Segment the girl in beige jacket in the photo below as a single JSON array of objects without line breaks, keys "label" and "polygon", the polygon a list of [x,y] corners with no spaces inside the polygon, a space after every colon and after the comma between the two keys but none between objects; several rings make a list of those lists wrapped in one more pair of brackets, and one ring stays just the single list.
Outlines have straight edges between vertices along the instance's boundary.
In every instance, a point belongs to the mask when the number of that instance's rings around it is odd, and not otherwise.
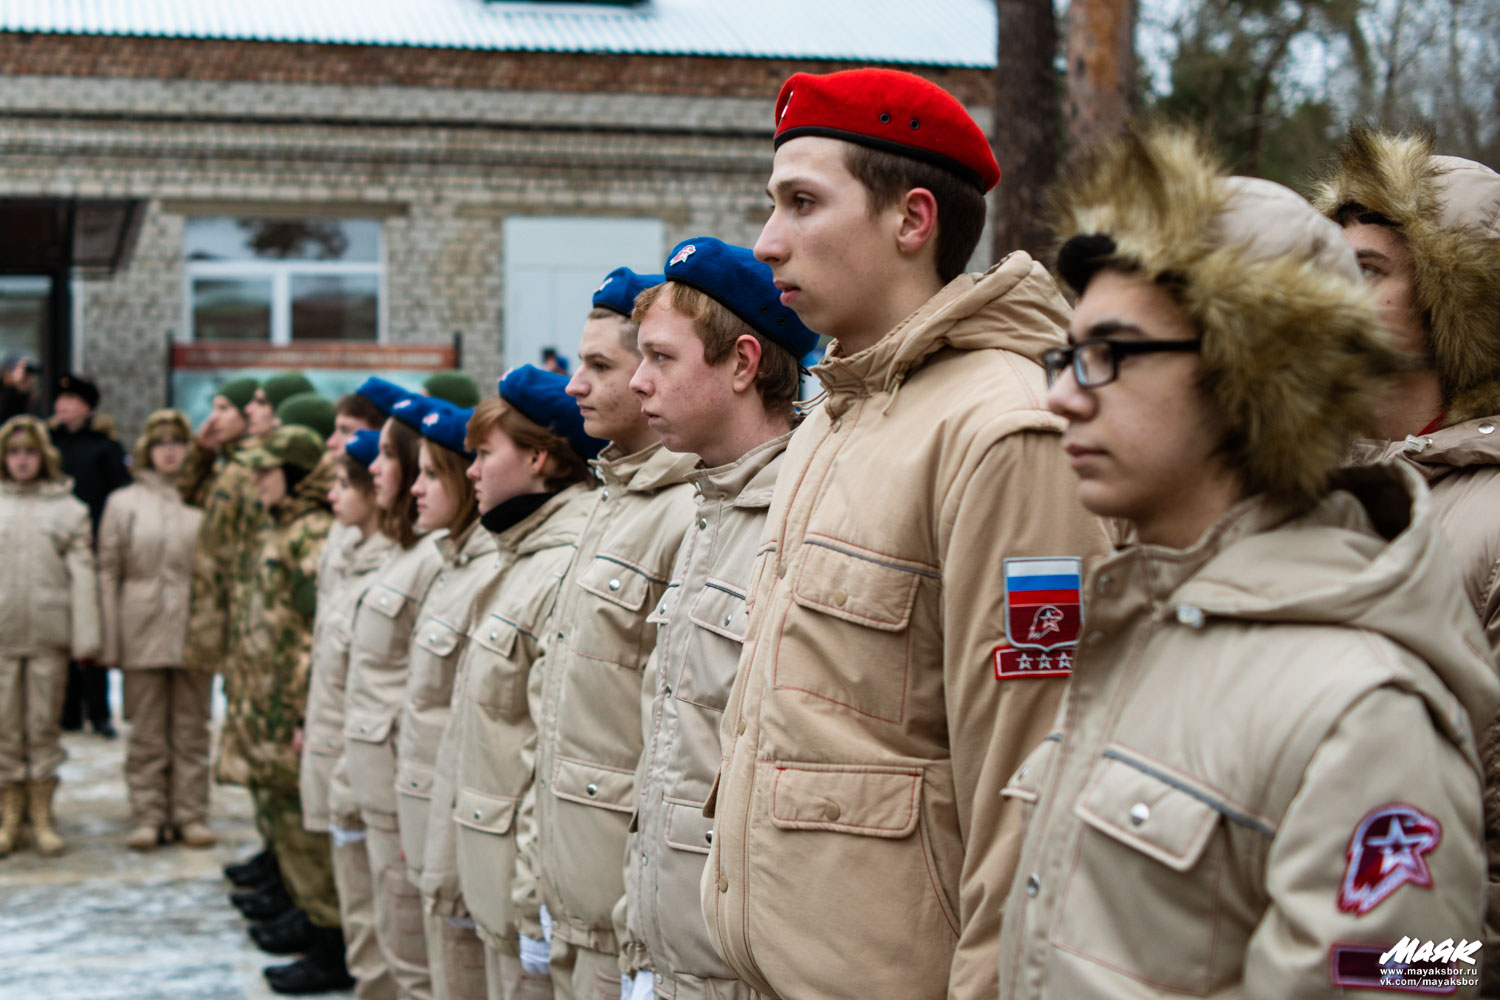
[{"label": "girl in beige jacket", "polygon": [[216,839],[207,827],[209,731],[213,673],[183,668],[192,557],[202,511],[184,504],[176,485],[191,436],[190,424],[182,412],[165,408],[150,415],[135,450],[136,481],[110,496],[101,520],[98,549],[104,664],[122,669],[125,717],[131,724],[124,767],[133,817],[127,847],[146,851],[175,835],[190,847],[209,847]]},{"label": "girl in beige jacket", "polygon": [[60,854],[65,846],[52,825],[52,799],[57,783],[57,769],[66,757],[60,741],[60,719],[68,659],[91,660],[99,654],[98,595],[87,508],[72,495],[72,480],[61,474],[59,456],[42,421],[22,414],[0,425],[0,550],[6,555],[0,573],[0,790],[0,857],[18,846],[23,816],[28,809],[37,850],[46,855]]}]

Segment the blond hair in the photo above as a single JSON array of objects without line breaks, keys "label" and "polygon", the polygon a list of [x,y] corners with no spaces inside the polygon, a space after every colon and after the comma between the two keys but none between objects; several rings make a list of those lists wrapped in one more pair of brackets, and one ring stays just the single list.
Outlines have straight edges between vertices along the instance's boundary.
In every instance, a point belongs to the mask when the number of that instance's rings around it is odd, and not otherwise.
[{"label": "blond hair", "polygon": [[[41,455],[41,469],[37,481],[55,480],[61,477],[61,457],[52,443],[45,423],[36,417],[24,414],[13,417],[0,426],[0,458],[13,448],[12,441],[18,436],[23,439],[21,446],[37,452]],[[4,462],[0,459],[0,480],[12,481]]]},{"label": "blond hair", "polygon": [[134,450],[134,462],[137,469],[154,469],[150,459],[150,450],[153,445],[167,441],[179,441],[190,444],[193,436],[189,420],[183,412],[175,409],[161,409],[152,413],[147,419],[142,433],[136,442]]}]

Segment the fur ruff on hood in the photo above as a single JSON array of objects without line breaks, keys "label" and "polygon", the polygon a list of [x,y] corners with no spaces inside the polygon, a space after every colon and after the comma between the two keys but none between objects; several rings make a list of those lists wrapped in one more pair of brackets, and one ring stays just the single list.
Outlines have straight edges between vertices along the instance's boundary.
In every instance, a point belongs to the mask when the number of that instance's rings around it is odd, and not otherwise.
[{"label": "fur ruff on hood", "polygon": [[1381,378],[1402,367],[1360,277],[1355,255],[1337,228],[1294,192],[1266,180],[1228,176],[1202,142],[1189,132],[1159,127],[1135,130],[1103,148],[1060,190],[1058,231],[1063,242],[1058,271],[1080,294],[1096,270],[1113,266],[1163,284],[1201,334],[1200,386],[1228,428],[1222,450],[1250,494],[1264,493],[1276,501],[1304,509],[1325,494],[1352,441],[1374,424],[1372,406]]},{"label": "fur ruff on hood", "polygon": [[1350,129],[1326,175],[1318,182],[1313,203],[1335,221],[1354,206],[1378,214],[1393,223],[1411,251],[1416,305],[1428,323],[1428,350],[1439,379],[1445,411],[1445,426],[1500,413],[1500,233],[1500,174],[1476,162],[1455,157],[1434,155],[1431,137],[1389,134],[1358,126]]}]

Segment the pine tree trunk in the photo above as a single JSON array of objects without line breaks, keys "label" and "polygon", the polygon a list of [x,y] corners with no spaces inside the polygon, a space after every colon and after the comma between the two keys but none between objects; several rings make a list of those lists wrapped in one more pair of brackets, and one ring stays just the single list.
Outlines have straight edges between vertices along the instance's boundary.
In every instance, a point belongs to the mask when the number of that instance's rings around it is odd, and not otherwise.
[{"label": "pine tree trunk", "polygon": [[1051,0],[996,0],[998,29],[998,64],[992,140],[1002,176],[994,198],[993,248],[997,259],[1020,248],[1040,258],[1049,254],[1051,237],[1047,229],[1045,198],[1056,174],[1060,110],[1059,86],[1056,68],[1057,28]]},{"label": "pine tree trunk", "polygon": [[1134,12],[1132,0],[1070,0],[1067,16],[1067,121],[1068,157],[1071,162],[1092,145],[1120,133],[1130,115],[1134,73]]}]

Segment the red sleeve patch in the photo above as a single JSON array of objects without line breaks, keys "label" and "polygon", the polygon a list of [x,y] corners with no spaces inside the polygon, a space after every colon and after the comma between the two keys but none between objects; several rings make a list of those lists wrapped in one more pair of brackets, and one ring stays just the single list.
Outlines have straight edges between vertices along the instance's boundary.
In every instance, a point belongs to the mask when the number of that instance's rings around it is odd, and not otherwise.
[{"label": "red sleeve patch", "polygon": [[992,657],[996,679],[1035,677],[1068,676],[1082,624],[1083,611],[1081,598],[1082,560],[1076,557],[1036,557],[1004,559],[1005,595],[1004,629],[1006,641],[994,649]]},{"label": "red sleeve patch", "polygon": [[1424,857],[1438,846],[1442,835],[1440,822],[1409,804],[1391,803],[1372,810],[1356,826],[1346,850],[1346,866],[1338,894],[1338,910],[1360,916],[1372,910],[1404,884],[1409,883],[1425,888],[1432,887],[1432,876]]}]

